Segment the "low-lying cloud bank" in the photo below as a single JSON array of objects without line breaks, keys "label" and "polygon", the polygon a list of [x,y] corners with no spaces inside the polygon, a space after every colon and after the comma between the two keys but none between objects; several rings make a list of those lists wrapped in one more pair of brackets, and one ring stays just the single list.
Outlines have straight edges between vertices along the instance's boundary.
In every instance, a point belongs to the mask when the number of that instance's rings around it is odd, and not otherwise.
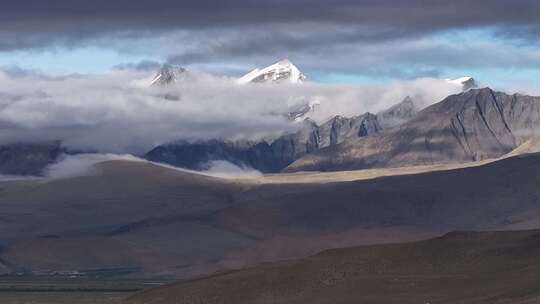
[{"label": "low-lying cloud bank", "polygon": [[262,176],[260,172],[251,168],[243,168],[226,161],[212,161],[207,165],[208,169],[199,172],[175,167],[169,165],[152,162],[146,160],[129,154],[110,154],[84,153],[86,154],[68,155],[62,155],[57,162],[48,166],[44,169],[43,176],[28,176],[6,175],[0,175],[0,182],[9,181],[36,180],[53,180],[96,175],[100,174],[97,164],[109,161],[126,161],[147,163],[178,171],[220,178],[250,178]]},{"label": "low-lying cloud bank", "polygon": [[146,162],[144,160],[128,154],[121,155],[115,154],[78,154],[76,155],[65,155],[57,162],[46,167],[44,171],[44,174],[47,179],[59,179],[90,175],[98,174],[99,172],[95,166],[96,164],[108,161],[119,160],[125,161]]},{"label": "low-lying cloud bank", "polygon": [[190,77],[166,88],[149,87],[152,73],[128,70],[120,70],[100,75],[74,75],[62,77],[51,77],[35,73],[14,73],[0,72],[0,145],[10,142],[60,140],[71,150],[121,154],[126,153],[141,155],[157,145],[179,139],[191,140],[216,138],[254,140],[293,131],[297,126],[286,119],[284,114],[300,104],[312,101],[320,103],[312,118],[321,122],[335,115],[354,116],[368,111],[376,112],[399,102],[406,96],[410,96],[422,106],[436,102],[453,93],[458,93],[461,88],[443,80],[426,78],[392,83],[388,85],[336,85],[312,83],[308,82],[301,85],[238,85],[233,79],[192,72]]},{"label": "low-lying cloud bank", "polygon": [[202,174],[215,177],[228,178],[249,178],[262,176],[261,172],[251,168],[246,168],[240,167],[232,163],[227,161],[220,160],[218,161],[213,161],[208,164],[209,169],[199,172]]},{"label": "low-lying cloud bank", "polygon": [[8,181],[12,181],[31,180],[35,180],[40,179],[40,177],[26,176],[8,175],[0,174],[0,182]]}]

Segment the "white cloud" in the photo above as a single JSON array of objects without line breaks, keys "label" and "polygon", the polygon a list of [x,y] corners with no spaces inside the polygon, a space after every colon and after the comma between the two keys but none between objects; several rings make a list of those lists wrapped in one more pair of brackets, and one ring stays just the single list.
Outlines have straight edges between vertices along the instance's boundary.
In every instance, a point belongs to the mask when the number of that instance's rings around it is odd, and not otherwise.
[{"label": "white cloud", "polygon": [[257,177],[262,176],[262,173],[258,171],[251,168],[240,167],[230,162],[226,161],[218,160],[220,161],[213,161],[208,164],[208,169],[200,172],[203,174],[216,177],[227,178],[244,178]]},{"label": "white cloud", "polygon": [[57,162],[45,168],[44,173],[47,179],[59,179],[90,175],[99,174],[95,165],[102,162],[117,160],[130,161],[144,162],[146,161],[128,154],[123,155],[111,154],[78,154],[76,155],[65,155]]},{"label": "white cloud", "polygon": [[262,176],[262,173],[251,168],[238,166],[226,161],[213,161],[208,164],[208,169],[203,171],[196,171],[179,168],[165,164],[150,162],[144,159],[139,158],[129,154],[99,154],[85,153],[87,154],[67,155],[62,155],[56,163],[50,165],[45,168],[43,177],[32,176],[0,175],[0,182],[10,181],[33,180],[44,180],[42,181],[79,177],[86,176],[99,175],[100,173],[96,165],[108,161],[126,161],[146,163],[155,165],[169,169],[187,173],[197,174],[214,177],[223,178],[250,178]]},{"label": "white cloud", "polygon": [[190,79],[167,88],[148,87],[152,74],[125,70],[99,75],[77,75],[59,78],[53,78],[31,73],[15,76],[0,72],[0,144],[15,141],[62,140],[63,144],[71,149],[104,153],[123,153],[142,154],[158,144],[179,139],[203,139],[214,138],[237,139],[256,139],[294,130],[295,126],[278,113],[286,113],[292,104],[316,99],[321,104],[313,118],[321,122],[336,114],[350,116],[361,114],[367,111],[376,112],[401,101],[405,96],[409,95],[425,106],[440,100],[449,94],[458,92],[461,88],[438,79],[422,79],[392,83],[386,86],[350,85],[337,85],[310,83],[299,85],[239,85],[228,78],[196,73]]},{"label": "white cloud", "polygon": [[96,164],[108,161],[120,160],[124,161],[147,162],[147,161],[129,154],[93,154],[89,153],[87,154],[67,155],[65,154],[59,157],[58,161],[46,167],[43,171],[43,176],[32,176],[10,175],[0,175],[0,182],[7,181],[36,180],[43,180],[60,179],[100,174],[95,166]]},{"label": "white cloud", "polygon": [[39,179],[39,177],[27,176],[12,175],[8,175],[0,174],[0,182],[9,181],[13,181],[30,180],[34,180]]}]

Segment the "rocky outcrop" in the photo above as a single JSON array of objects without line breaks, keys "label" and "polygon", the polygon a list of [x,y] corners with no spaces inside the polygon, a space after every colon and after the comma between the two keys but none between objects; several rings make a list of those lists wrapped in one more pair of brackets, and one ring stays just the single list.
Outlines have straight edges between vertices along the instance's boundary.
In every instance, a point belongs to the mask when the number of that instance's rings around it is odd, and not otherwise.
[{"label": "rocky outcrop", "polygon": [[486,88],[472,90],[456,95],[449,96],[442,101],[423,110],[413,119],[398,128],[391,129],[374,136],[348,140],[339,145],[326,148],[296,161],[288,167],[286,171],[313,170],[334,170],[385,167],[396,167],[412,165],[427,165],[445,163],[465,162],[498,157],[508,153],[527,140],[540,136],[540,98],[521,95],[510,95]]},{"label": "rocky outcrop", "polygon": [[170,84],[174,83],[185,77],[186,77],[187,70],[185,68],[168,64],[164,64],[156,74],[152,80],[151,85],[156,86],[166,86]]},{"label": "rocky outcrop", "polygon": [[277,159],[281,166],[283,166],[280,170],[282,169],[295,160],[307,154],[312,153],[319,149],[319,128],[316,123],[306,118],[301,124],[302,124],[300,128],[297,132],[279,137],[271,143],[271,147],[274,159]]},{"label": "rocky outcrop", "polygon": [[378,119],[381,126],[386,129],[387,128],[398,126],[414,118],[417,114],[419,110],[412,99],[408,96],[401,102],[393,106],[386,110],[382,111],[377,114]]},{"label": "rocky outcrop", "polygon": [[382,129],[376,116],[370,113],[366,113],[366,114],[349,118],[340,116],[336,116],[320,126],[319,131],[319,148],[329,147],[341,143],[347,139],[362,137],[377,133]]}]

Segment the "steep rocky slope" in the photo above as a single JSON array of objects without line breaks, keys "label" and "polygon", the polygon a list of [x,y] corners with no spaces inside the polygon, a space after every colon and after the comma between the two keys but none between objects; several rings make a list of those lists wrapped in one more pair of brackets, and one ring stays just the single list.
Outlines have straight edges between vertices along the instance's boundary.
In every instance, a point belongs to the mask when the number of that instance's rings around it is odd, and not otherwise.
[{"label": "steep rocky slope", "polygon": [[339,145],[327,148],[306,156],[287,167],[286,171],[317,170],[334,170],[433,164],[441,163],[464,162],[499,157],[511,151],[524,142],[540,135],[540,98],[516,94],[510,95],[486,88],[471,90],[461,94],[449,96],[442,101],[423,110],[412,120],[397,128],[390,129],[375,136],[349,140]]},{"label": "steep rocky slope", "polygon": [[319,141],[318,148],[322,148],[339,144],[348,139],[353,139],[368,136],[380,132],[382,128],[379,123],[377,116],[370,113],[365,114],[348,118],[340,116],[336,116],[323,124],[319,128]]},{"label": "steep rocky slope", "polygon": [[408,95],[403,101],[385,110],[378,113],[377,114],[378,119],[380,124],[385,129],[393,127],[398,126],[408,121],[413,119],[417,114],[419,110],[413,100]]}]

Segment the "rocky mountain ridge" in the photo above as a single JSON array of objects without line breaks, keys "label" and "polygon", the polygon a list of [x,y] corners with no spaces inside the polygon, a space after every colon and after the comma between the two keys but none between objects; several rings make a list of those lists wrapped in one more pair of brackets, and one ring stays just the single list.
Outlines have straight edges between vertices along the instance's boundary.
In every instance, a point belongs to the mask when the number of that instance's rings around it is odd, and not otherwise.
[{"label": "rocky mountain ridge", "polygon": [[417,114],[419,110],[417,106],[411,97],[407,96],[403,101],[389,108],[378,113],[377,114],[380,123],[383,128],[389,128],[398,126],[414,118]]},{"label": "rocky mountain ridge", "polygon": [[308,119],[301,122],[297,132],[284,135],[270,142],[263,140],[259,142],[236,142],[215,140],[199,141],[192,142],[182,141],[159,146],[153,149],[145,155],[146,159],[195,170],[205,170],[212,161],[223,160],[228,161],[240,167],[249,167],[266,173],[278,172],[297,159],[307,154],[315,152],[319,149],[341,143],[347,139],[366,136],[379,132],[381,128],[375,115],[367,113],[351,118],[336,116],[320,126],[313,121]]},{"label": "rocky mountain ridge", "polygon": [[499,157],[513,150],[526,141],[540,136],[540,98],[516,94],[510,95],[487,88],[470,90],[461,94],[453,95],[419,112],[415,118],[397,128],[391,129],[376,135],[347,141],[339,145],[323,149],[296,161],[288,167],[286,171],[359,169],[381,167],[395,167],[415,165],[424,165],[459,162],[465,162]]}]

